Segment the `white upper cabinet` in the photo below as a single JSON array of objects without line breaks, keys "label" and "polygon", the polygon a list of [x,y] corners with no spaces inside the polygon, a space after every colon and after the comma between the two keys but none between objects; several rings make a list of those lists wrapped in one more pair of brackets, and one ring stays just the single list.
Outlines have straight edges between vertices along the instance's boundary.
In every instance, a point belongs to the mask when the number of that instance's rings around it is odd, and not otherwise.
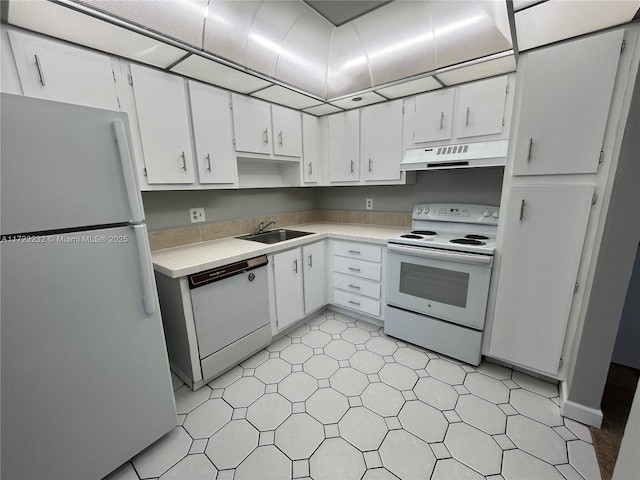
[{"label": "white upper cabinet", "polygon": [[562,350],[589,217],[594,189],[593,185],[530,185],[512,187],[507,207],[501,209],[501,221],[506,223],[506,234],[503,242],[495,309],[490,346],[490,354],[503,360],[553,375],[557,374]]},{"label": "white upper cabinet", "polygon": [[282,107],[271,105],[272,114],[273,136],[274,143],[273,154],[278,155],[298,157],[302,156],[301,112]]},{"label": "white upper cabinet", "polygon": [[399,180],[401,176],[399,166],[402,159],[402,100],[397,100],[363,108],[361,112],[362,134],[362,176],[365,181]]},{"label": "white upper cabinet", "polygon": [[597,172],[622,43],[624,31],[619,30],[544,49],[528,54],[521,66],[521,106],[515,141],[514,175],[564,174],[593,173]]},{"label": "white upper cabinet", "polygon": [[229,92],[189,80],[188,85],[194,138],[195,142],[195,156],[199,182],[205,184],[222,184],[230,186],[237,184],[237,164],[232,141],[233,134]]},{"label": "white upper cabinet", "polygon": [[9,30],[9,36],[23,92],[29,96],[112,110],[120,110],[115,84],[115,75],[112,69],[111,59],[106,55],[99,54],[89,50],[70,46],[62,43]]},{"label": "white upper cabinet", "polygon": [[360,114],[359,110],[351,110],[346,112],[330,115],[328,122],[329,162],[329,182],[357,182],[360,178],[360,147],[359,143],[360,137],[359,133],[360,127]]},{"label": "white upper cabinet", "polygon": [[413,136],[414,143],[419,143],[446,140],[451,139],[452,133],[455,91],[454,87],[417,96],[415,100],[415,120]]},{"label": "white upper cabinet", "polygon": [[317,117],[307,114],[302,114],[303,155],[302,169],[303,183],[318,183],[319,179],[319,145],[318,134],[319,126]]},{"label": "white upper cabinet", "polygon": [[507,75],[459,86],[459,97],[457,113],[457,129],[456,134],[457,138],[462,138],[496,134],[500,134],[503,130],[508,78]]},{"label": "white upper cabinet", "polygon": [[271,126],[271,115],[270,104],[259,100],[235,94],[232,94],[233,114],[233,119],[235,131],[235,150],[241,152],[247,152],[265,154],[272,154],[272,148],[273,134]]},{"label": "white upper cabinet", "polygon": [[184,82],[181,77],[132,64],[130,68],[133,81],[133,88],[142,144],[148,184],[186,184],[195,182],[195,176]]}]

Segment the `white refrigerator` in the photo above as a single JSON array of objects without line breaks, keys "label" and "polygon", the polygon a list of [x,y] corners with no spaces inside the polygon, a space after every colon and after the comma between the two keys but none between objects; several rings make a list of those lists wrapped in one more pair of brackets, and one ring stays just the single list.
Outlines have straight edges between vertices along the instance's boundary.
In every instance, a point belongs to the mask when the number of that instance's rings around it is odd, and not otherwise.
[{"label": "white refrigerator", "polygon": [[177,420],[171,380],[140,193],[131,156],[128,117],[122,113],[2,93],[1,103],[0,202],[1,364],[1,478],[100,479],[175,427]]}]

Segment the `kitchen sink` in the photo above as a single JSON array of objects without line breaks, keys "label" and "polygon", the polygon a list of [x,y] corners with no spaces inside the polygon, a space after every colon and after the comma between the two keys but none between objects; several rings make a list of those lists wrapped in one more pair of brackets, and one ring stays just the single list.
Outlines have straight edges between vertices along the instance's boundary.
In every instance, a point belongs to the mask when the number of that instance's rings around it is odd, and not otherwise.
[{"label": "kitchen sink", "polygon": [[313,234],[312,233],[292,230],[279,229],[261,233],[256,233],[240,236],[236,238],[258,242],[266,244],[272,244],[305,236]]}]

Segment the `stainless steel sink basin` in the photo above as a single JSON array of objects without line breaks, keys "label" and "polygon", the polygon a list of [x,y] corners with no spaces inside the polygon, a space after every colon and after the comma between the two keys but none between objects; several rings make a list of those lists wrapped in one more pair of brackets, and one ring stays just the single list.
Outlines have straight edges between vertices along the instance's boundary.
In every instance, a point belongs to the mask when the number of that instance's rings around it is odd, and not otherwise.
[{"label": "stainless steel sink basin", "polygon": [[278,230],[273,230],[262,233],[257,233],[240,236],[236,238],[258,242],[266,244],[272,244],[305,236],[310,235],[313,233],[291,230],[280,229]]}]

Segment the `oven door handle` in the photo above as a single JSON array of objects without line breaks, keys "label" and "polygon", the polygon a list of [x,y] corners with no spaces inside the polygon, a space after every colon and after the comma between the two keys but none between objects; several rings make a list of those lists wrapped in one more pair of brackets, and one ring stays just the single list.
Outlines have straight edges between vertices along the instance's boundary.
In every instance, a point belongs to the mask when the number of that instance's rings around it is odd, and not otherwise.
[{"label": "oven door handle", "polygon": [[391,244],[387,244],[387,251],[401,253],[414,256],[452,261],[458,263],[463,263],[481,265],[492,265],[493,257],[485,255],[478,255],[460,252],[461,253],[456,253],[418,247],[402,246]]}]

